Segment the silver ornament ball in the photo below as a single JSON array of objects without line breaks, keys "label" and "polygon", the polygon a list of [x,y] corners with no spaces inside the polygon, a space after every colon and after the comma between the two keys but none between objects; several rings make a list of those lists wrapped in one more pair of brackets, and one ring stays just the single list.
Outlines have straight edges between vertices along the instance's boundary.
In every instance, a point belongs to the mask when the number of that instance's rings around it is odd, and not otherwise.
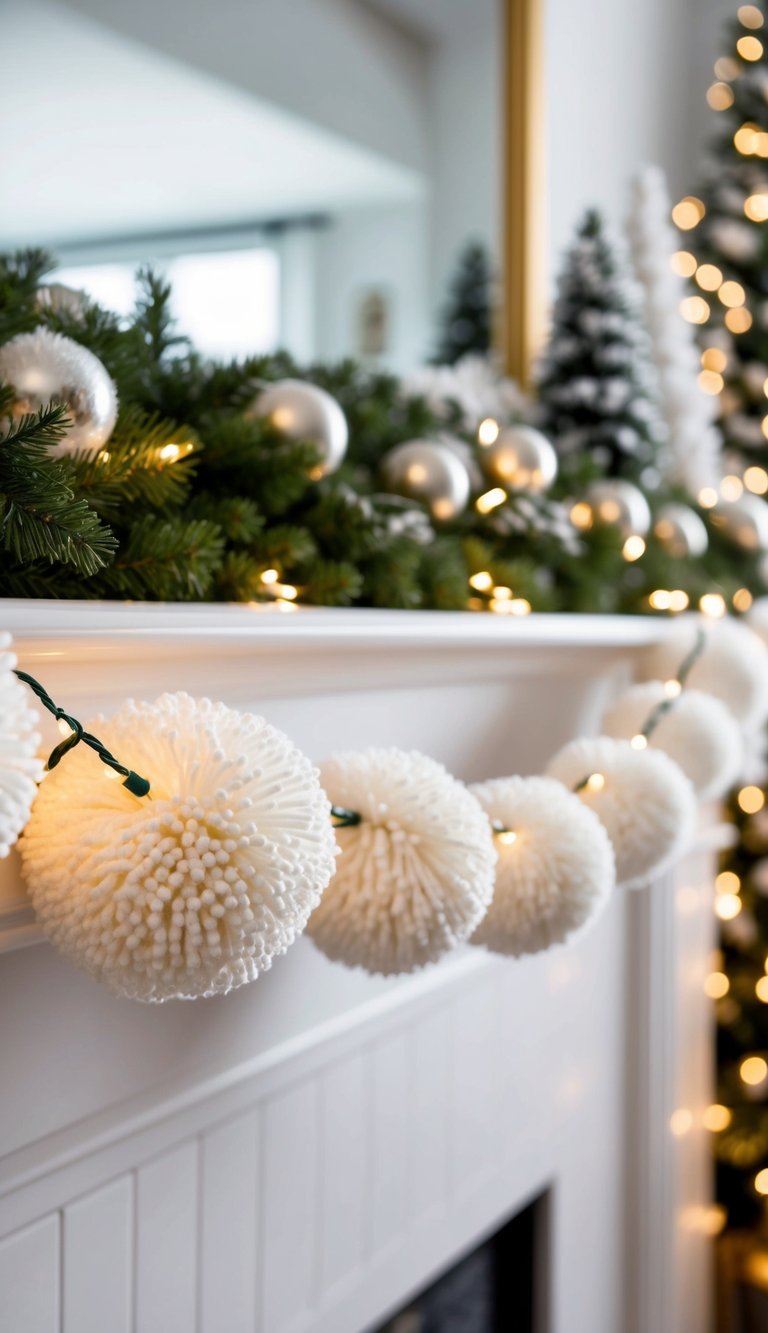
[{"label": "silver ornament ball", "polygon": [[67,455],[79,452],[94,454],[102,449],[111,435],[117,416],[117,392],[114,383],[100,360],[87,349],[68,337],[40,327],[32,332],[18,335],[0,347],[0,380],[12,386],[16,395],[11,407],[12,416],[17,417],[36,412],[52,403],[65,405],[68,413],[68,427],[62,439],[49,450],[52,454]]},{"label": "silver ornament ball", "polygon": [[606,479],[591,483],[587,490],[586,499],[590,506],[594,522],[617,528],[623,537],[647,535],[651,524],[651,512],[644,495],[634,484],[618,479]]},{"label": "silver ornament ball", "polygon": [[557,455],[550,441],[539,431],[524,425],[515,425],[502,428],[494,441],[486,446],[481,446],[481,461],[488,476],[496,482],[510,489],[538,493],[547,490],[555,480],[558,468]]},{"label": "silver ornament ball", "polygon": [[382,481],[386,489],[409,498],[422,501],[428,505],[433,518],[440,521],[452,520],[464,511],[470,498],[470,478],[466,467],[459,457],[445,444],[425,439],[416,439],[396,446],[387,453],[382,462]]},{"label": "silver ornament ball", "polygon": [[753,552],[768,551],[768,504],[759,496],[746,492],[736,499],[731,501],[720,500],[710,512],[710,519],[714,526],[720,530],[726,538],[744,550]]},{"label": "silver ornament ball", "polygon": [[658,512],[654,527],[654,534],[661,545],[671,557],[680,559],[701,557],[706,551],[708,546],[708,535],[706,526],[698,514],[687,505],[676,503],[671,503],[662,507]]},{"label": "silver ornament ball", "polygon": [[268,417],[275,428],[292,440],[311,442],[318,451],[321,460],[311,474],[315,479],[334,472],[340,465],[345,457],[348,441],[348,427],[345,415],[337,401],[325,390],[316,385],[296,379],[288,378],[266,385],[245,414],[248,418]]}]

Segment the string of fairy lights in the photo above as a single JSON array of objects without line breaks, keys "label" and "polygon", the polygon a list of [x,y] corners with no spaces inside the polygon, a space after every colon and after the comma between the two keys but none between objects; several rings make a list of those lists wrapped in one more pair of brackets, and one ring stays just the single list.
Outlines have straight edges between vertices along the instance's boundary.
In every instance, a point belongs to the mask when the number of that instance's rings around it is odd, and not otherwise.
[{"label": "string of fairy lights", "polygon": [[[727,276],[718,264],[699,261],[694,249],[694,235],[707,215],[704,200],[690,194],[676,202],[671,217],[677,228],[692,238],[671,257],[672,271],[694,283],[698,291],[682,298],[679,311],[686,321],[703,329],[720,321],[735,340],[752,329],[754,318],[743,283]],[[720,501],[737,501],[746,492],[761,498],[768,495],[768,469],[751,462],[739,473],[732,471],[723,476],[717,487],[704,487],[696,498],[703,509],[713,510]],[[736,40],[736,50],[741,60],[751,64],[762,60],[766,51],[761,32],[765,26],[765,14],[756,4],[739,6],[736,19],[745,31]],[[704,394],[727,396],[728,352],[714,338],[701,349],[698,382]],[[734,84],[743,69],[735,58],[726,54],[715,61],[714,78],[706,94],[709,107],[716,112],[728,112],[735,104]],[[727,925],[739,917],[743,909],[741,876],[731,869],[723,869],[715,879],[714,912],[720,923]],[[736,127],[732,140],[736,152],[745,159],[768,160],[768,132],[749,119]],[[768,1093],[768,1060],[762,1053],[746,1053],[738,1064],[738,1077],[748,1097]],[[732,982],[724,968],[724,954],[717,950],[704,983],[704,993],[721,1007],[721,1017],[727,1016],[722,1006],[727,1005]],[[752,185],[742,202],[743,218],[750,223],[768,222],[768,181]],[[707,1107],[700,1118],[704,1129],[714,1134],[724,1134],[733,1123],[733,1109],[718,1102]],[[735,798],[739,810],[746,816],[758,815],[766,806],[766,792],[752,783],[739,788]],[[704,1229],[716,1236],[727,1223],[727,1211],[721,1204],[705,1210]],[[679,1107],[671,1116],[670,1129],[674,1136],[684,1136],[695,1126],[691,1111]],[[764,961],[764,973],[753,983],[756,1000],[768,1006],[768,953]],[[756,1195],[768,1198],[768,1167],[760,1167],[751,1180]],[[720,594],[707,594],[705,613],[718,617],[728,610]],[[732,599],[736,610],[747,611],[753,601],[748,589],[740,589]],[[650,600],[656,610],[672,609],[668,594],[653,593]],[[763,435],[768,441],[768,402],[760,424]],[[768,373],[762,383],[762,393],[768,400]]]}]

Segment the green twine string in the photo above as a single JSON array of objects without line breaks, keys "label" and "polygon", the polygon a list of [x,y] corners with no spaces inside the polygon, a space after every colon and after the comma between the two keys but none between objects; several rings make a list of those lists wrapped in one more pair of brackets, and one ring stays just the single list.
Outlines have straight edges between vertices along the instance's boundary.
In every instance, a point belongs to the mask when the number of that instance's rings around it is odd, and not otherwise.
[{"label": "green twine string", "polygon": [[[648,740],[664,717],[677,703],[688,676],[703,652],[706,644],[707,634],[703,627],[699,626],[693,645],[683,660],[674,678],[681,687],[679,692],[660,701],[651,712],[639,734]],[[577,794],[586,788],[593,774],[587,774],[572,790]]]},{"label": "green twine string", "polygon": [[54,769],[68,752],[81,741],[94,750],[103,763],[124,778],[122,785],[139,798],[146,796],[150,790],[150,782],[122,764],[110,753],[99,739],[86,731],[81,723],[55,704],[41,684],[26,672],[17,670],[13,673],[30,688],[45,708],[58,720],[63,720],[70,728],[70,735],[64,738],[54,749],[49,756],[46,766],[48,770]]},{"label": "green twine string", "polygon": [[[695,664],[703,653],[707,638],[706,631],[700,626],[693,644],[683,661],[674,679],[678,682],[682,690],[689,674]],[[648,740],[665,715],[674,707],[680,696],[679,692],[662,700],[651,712],[640,733]]]}]

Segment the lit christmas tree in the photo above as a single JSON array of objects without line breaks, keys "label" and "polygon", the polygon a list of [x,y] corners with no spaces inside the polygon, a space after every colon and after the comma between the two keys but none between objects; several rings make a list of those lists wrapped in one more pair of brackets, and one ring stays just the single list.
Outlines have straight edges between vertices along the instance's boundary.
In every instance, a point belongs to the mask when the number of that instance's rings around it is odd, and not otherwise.
[{"label": "lit christmas tree", "polygon": [[686,319],[700,327],[701,382],[709,392],[720,393],[721,422],[726,448],[727,471],[743,477],[745,488],[761,496],[768,491],[768,474],[765,469],[768,429],[768,235],[765,224],[768,219],[768,52],[764,38],[765,14],[762,6],[742,5],[728,31],[728,51],[714,63],[715,79],[706,96],[717,117],[717,128],[710,147],[698,193],[678,201],[671,216],[685,236],[674,260],[677,272],[691,280],[692,291],[681,306]]}]

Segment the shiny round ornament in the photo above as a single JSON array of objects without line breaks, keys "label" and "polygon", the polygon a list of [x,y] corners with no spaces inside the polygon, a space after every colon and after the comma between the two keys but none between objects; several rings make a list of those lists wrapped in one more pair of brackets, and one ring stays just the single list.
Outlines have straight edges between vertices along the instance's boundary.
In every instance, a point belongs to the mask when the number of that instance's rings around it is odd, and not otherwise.
[{"label": "shiny round ornament", "polygon": [[41,326],[32,332],[18,335],[0,347],[0,381],[11,385],[16,392],[11,411],[13,418],[36,412],[52,403],[66,405],[69,423],[65,436],[49,451],[57,456],[78,453],[96,454],[103,448],[112,433],[117,415],[117,392],[114,383],[100,360],[87,349],[71,339]]},{"label": "shiny round ornament", "polygon": [[643,537],[647,535],[651,524],[651,512],[643,493],[632,483],[617,479],[605,479],[591,483],[587,491],[586,498],[591,509],[594,522],[617,528],[624,538],[636,535]]},{"label": "shiny round ornament", "polygon": [[467,467],[451,448],[442,443],[424,439],[417,439],[396,446],[387,453],[382,462],[382,483],[387,490],[427,504],[434,519],[441,521],[453,519],[464,511],[470,498],[471,484]]},{"label": "shiny round ornament", "polygon": [[555,480],[558,468],[557,455],[551,443],[540,431],[526,425],[513,425],[501,429],[492,444],[481,448],[481,462],[489,478],[506,488],[533,493],[540,493],[547,490]]},{"label": "shiny round ornament", "polygon": [[710,520],[730,541],[744,550],[752,552],[768,551],[768,504],[759,496],[746,492],[737,499],[730,501],[720,500],[710,512]]},{"label": "shiny round ornament", "polygon": [[688,506],[677,503],[671,503],[659,509],[654,526],[654,535],[668,554],[677,559],[698,558],[706,552],[708,545],[708,535],[706,526],[698,514]]},{"label": "shiny round ornament", "polygon": [[325,390],[316,385],[296,379],[286,378],[266,386],[245,413],[248,419],[267,417],[275,428],[291,440],[311,442],[318,450],[320,461],[312,472],[313,480],[332,473],[339,467],[345,457],[348,441],[348,427],[345,415],[337,401]]}]

